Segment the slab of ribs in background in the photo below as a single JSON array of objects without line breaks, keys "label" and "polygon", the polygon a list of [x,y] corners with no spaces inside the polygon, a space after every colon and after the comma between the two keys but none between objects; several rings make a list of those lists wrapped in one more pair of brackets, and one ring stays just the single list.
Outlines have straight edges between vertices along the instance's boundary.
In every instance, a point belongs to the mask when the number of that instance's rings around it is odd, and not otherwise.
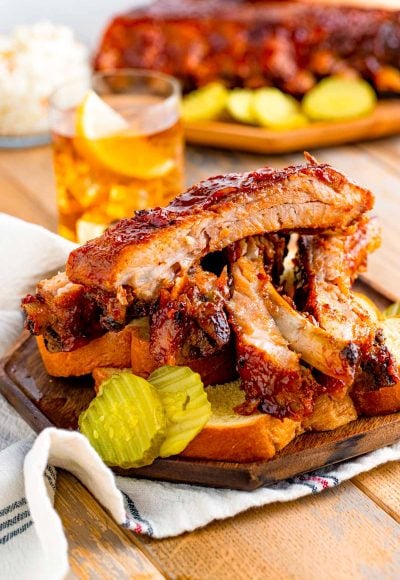
[{"label": "slab of ribs in background", "polygon": [[158,70],[181,79],[186,92],[216,80],[222,81],[229,87],[248,87],[275,86],[289,93],[300,97],[322,77],[339,73],[361,76],[370,81],[379,93],[400,93],[400,11],[332,6],[298,4],[291,2],[247,2],[243,0],[159,0],[148,7],[139,8],[115,17],[106,29],[95,59],[95,68],[99,70],[129,67]]}]

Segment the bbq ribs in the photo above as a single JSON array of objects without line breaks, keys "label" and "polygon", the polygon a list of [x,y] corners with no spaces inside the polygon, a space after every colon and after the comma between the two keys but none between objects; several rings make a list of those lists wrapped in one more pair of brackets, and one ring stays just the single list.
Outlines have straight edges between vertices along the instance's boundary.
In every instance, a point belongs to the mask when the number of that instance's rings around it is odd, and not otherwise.
[{"label": "bbq ribs", "polygon": [[293,95],[300,96],[310,89],[320,77],[340,73],[363,76],[380,92],[400,92],[400,12],[314,4],[308,5],[291,2],[247,2],[243,0],[230,0],[222,2],[215,0],[160,0],[148,6],[136,9],[116,17],[106,29],[95,59],[95,67],[99,70],[130,67],[158,70],[182,79],[184,90],[189,91],[215,80],[223,81],[229,87],[247,87],[276,86]]},{"label": "bbq ribs", "polygon": [[326,164],[321,165],[307,155],[307,164],[278,171],[265,168],[250,173],[219,176],[203,181],[178,197],[166,208],[141,211],[111,227],[100,237],[74,250],[68,260],[66,272],[39,283],[36,295],[28,295],[23,301],[27,327],[35,334],[42,334],[49,351],[73,350],[108,331],[118,331],[136,318],[147,316],[149,323],[149,351],[155,364],[180,364],[182,360],[211,360],[232,353],[246,394],[246,401],[239,412],[250,413],[257,408],[276,417],[299,420],[311,415],[315,403],[321,395],[342,399],[355,391],[357,400],[363,400],[363,384],[371,392],[392,388],[399,382],[398,363],[386,344],[380,326],[354,298],[351,289],[352,282],[365,267],[367,254],[379,245],[379,233],[375,221],[366,215],[373,205],[373,195]]}]

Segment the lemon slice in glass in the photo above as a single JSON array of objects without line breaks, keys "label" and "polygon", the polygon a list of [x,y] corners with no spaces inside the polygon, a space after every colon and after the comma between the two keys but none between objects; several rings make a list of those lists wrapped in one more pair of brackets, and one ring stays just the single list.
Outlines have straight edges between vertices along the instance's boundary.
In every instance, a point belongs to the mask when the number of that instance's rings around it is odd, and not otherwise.
[{"label": "lemon slice in glass", "polygon": [[165,157],[165,153],[159,150],[150,142],[151,136],[137,134],[131,130],[125,119],[94,92],[89,90],[77,110],[76,123],[76,132],[84,147],[91,157],[110,170],[124,176],[147,180],[162,177],[168,173],[175,165],[174,160]]}]

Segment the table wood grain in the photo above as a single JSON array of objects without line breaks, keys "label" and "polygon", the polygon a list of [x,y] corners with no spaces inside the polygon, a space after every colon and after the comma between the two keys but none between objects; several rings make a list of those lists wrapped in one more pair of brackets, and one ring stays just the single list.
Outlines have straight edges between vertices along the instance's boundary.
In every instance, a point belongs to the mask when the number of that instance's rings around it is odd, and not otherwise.
[{"label": "table wood grain", "polygon": [[[70,547],[70,561],[74,576],[78,578],[171,578],[197,580],[278,578],[289,579],[394,579],[400,577],[400,468],[399,463],[390,463],[353,479],[338,488],[293,502],[254,509],[228,520],[214,522],[205,528],[179,537],[159,541],[134,535],[130,532],[120,529],[73,476],[60,471],[58,479],[56,507],[64,523]],[[370,283],[391,293],[393,298],[400,297],[400,272],[398,255],[400,250],[400,137],[385,140],[313,152],[317,159],[329,162],[343,170],[356,181],[372,189],[376,196],[376,212],[383,226],[383,246],[372,258],[367,276]],[[44,147],[22,151],[0,151],[0,210],[56,231],[56,208],[50,148]],[[266,165],[278,167],[301,161],[301,155],[269,156],[226,152],[204,148],[187,148],[187,184],[220,172],[249,170]]]}]

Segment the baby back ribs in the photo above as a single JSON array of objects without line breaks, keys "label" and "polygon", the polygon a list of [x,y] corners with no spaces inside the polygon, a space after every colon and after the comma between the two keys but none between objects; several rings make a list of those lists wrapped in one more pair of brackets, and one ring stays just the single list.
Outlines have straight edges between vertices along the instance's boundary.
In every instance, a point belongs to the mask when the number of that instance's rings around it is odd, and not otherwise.
[{"label": "baby back ribs", "polygon": [[253,88],[273,85],[295,95],[303,95],[322,76],[344,72],[361,75],[373,83],[378,90],[400,92],[400,12],[349,7],[287,2],[247,2],[243,0],[184,0],[159,0],[149,6],[138,8],[115,18],[106,29],[95,60],[95,67],[100,70],[131,67],[159,70],[180,78],[186,90],[191,90],[212,81],[219,80],[231,87],[242,86]]},{"label": "baby back ribs", "polygon": [[298,244],[299,250],[297,261],[298,267],[296,301],[300,309],[311,314],[321,326],[335,336],[339,336],[356,342],[360,346],[367,348],[372,343],[374,334],[373,325],[369,316],[352,296],[351,291],[351,285],[360,270],[365,269],[368,252],[375,249],[380,243],[379,231],[376,225],[376,220],[363,220],[354,225],[346,235],[337,236],[323,235],[319,236],[307,235],[300,236]]},{"label": "baby back ribs", "polygon": [[267,307],[263,298],[263,287],[268,277],[264,269],[262,249],[255,238],[249,238],[238,243],[231,255],[236,259],[231,263],[232,286],[232,295],[227,304],[230,315],[230,322],[235,332],[237,359],[237,367],[246,395],[247,402],[242,412],[247,409],[251,412],[256,406],[268,414],[280,417],[300,418],[310,413],[315,392],[315,384],[309,371],[301,366],[299,355],[289,348],[288,343],[282,335]]},{"label": "baby back ribs", "polygon": [[367,254],[379,246],[380,240],[379,232],[375,220],[368,220],[364,218],[350,230],[349,234],[342,236],[300,236],[298,263],[300,267],[297,280],[299,286],[296,298],[300,308],[312,316],[320,326],[336,338],[344,338],[351,341],[359,349],[359,372],[356,378],[356,384],[360,384],[359,374],[362,373],[362,385],[372,389],[395,384],[399,380],[397,366],[386,344],[378,323],[372,319],[367,311],[352,297],[351,284],[359,271],[365,269]]},{"label": "baby back ribs", "polygon": [[[284,253],[285,231],[342,231],[372,207],[373,198],[370,192],[352,183],[343,175],[329,166],[316,164],[310,159],[309,164],[277,171],[267,168],[241,175],[233,174],[211,178],[193,187],[177,198],[166,208],[138,212],[133,218],[122,220],[103,235],[72,252],[67,263],[67,274],[39,283],[36,296],[28,295],[23,302],[28,327],[36,334],[43,334],[50,350],[70,350],[109,330],[119,330],[133,318],[147,314],[150,306],[159,296],[162,288],[168,290],[205,256],[222,249],[242,238],[267,232],[283,232],[282,236],[275,236],[274,243]],[[279,265],[274,265],[272,275],[279,276]]]},{"label": "baby back ribs", "polygon": [[76,283],[114,293],[121,287],[129,286],[138,298],[148,300],[156,299],[161,287],[170,286],[178,275],[182,275],[205,255],[222,249],[240,239],[269,232],[297,230],[308,231],[340,230],[346,228],[372,207],[373,198],[370,192],[352,183],[342,174],[327,165],[312,164],[295,166],[280,170],[265,168],[250,173],[219,176],[200,182],[178,197],[168,207],[138,212],[133,218],[123,220],[96,239],[73,251],[69,257],[66,270],[69,279]]},{"label": "baby back ribs", "polygon": [[154,359],[159,365],[166,364],[174,365],[179,363],[182,356],[188,359],[202,358],[210,356],[229,346],[231,333],[224,307],[228,291],[226,270],[219,277],[197,266],[192,268],[186,276],[177,279],[172,289],[161,289],[159,297],[151,307],[150,322],[150,351]]}]

